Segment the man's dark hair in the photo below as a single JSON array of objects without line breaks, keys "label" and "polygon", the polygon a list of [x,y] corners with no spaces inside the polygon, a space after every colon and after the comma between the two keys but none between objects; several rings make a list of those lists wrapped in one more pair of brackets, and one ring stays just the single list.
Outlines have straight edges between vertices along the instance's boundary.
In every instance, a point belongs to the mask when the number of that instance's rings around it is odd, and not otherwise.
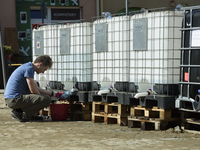
[{"label": "man's dark hair", "polygon": [[51,68],[53,63],[51,57],[48,55],[40,55],[42,56],[38,56],[34,61],[34,63],[38,63],[42,62],[44,66],[48,66],[50,70]]}]

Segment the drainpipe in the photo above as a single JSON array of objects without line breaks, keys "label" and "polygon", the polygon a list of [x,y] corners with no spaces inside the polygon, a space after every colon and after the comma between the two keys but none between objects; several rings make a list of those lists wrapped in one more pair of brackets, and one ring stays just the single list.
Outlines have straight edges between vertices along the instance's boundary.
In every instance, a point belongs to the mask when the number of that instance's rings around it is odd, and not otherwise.
[{"label": "drainpipe", "polygon": [[42,6],[44,6],[43,2],[44,4],[43,0],[41,2],[41,11],[42,19],[42,23],[44,23],[44,7]]},{"label": "drainpipe", "polygon": [[83,7],[81,7],[80,10],[80,21],[82,19],[82,15]]}]

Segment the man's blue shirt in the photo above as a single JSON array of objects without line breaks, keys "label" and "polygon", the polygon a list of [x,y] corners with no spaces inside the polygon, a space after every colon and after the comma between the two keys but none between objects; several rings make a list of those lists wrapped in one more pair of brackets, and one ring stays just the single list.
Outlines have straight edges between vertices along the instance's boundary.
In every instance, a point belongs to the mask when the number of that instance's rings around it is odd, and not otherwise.
[{"label": "man's blue shirt", "polygon": [[29,90],[28,85],[26,79],[26,77],[34,78],[34,70],[33,66],[31,62],[27,62],[29,63],[26,63],[17,68],[11,75],[7,83],[4,95],[4,98],[9,99],[11,99],[16,98],[20,96],[20,94],[24,94]]}]

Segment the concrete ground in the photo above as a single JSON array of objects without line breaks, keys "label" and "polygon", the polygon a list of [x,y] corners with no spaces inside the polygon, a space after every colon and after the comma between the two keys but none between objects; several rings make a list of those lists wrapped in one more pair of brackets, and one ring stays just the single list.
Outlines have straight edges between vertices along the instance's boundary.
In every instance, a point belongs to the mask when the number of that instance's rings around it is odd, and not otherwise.
[{"label": "concrete ground", "polygon": [[182,133],[177,130],[171,128],[167,130],[157,131],[143,131],[139,128],[129,128],[126,126],[120,126],[116,124],[93,123],[90,121],[53,121],[49,120],[41,122],[31,122],[21,123],[11,117],[10,114],[11,109],[4,106],[3,90],[1,90],[0,97],[0,149],[3,150],[53,150],[57,149],[72,150],[100,150],[104,149],[109,150],[130,150],[134,149],[136,150],[140,149],[145,150],[200,150],[200,134],[193,134],[185,132]]}]

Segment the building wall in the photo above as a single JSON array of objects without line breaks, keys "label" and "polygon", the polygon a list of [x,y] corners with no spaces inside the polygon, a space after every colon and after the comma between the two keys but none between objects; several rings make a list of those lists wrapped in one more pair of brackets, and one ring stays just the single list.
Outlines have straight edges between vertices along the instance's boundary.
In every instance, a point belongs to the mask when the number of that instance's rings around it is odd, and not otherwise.
[{"label": "building wall", "polygon": [[86,19],[87,21],[91,21],[91,17],[97,16],[96,11],[96,0],[79,0],[79,4],[81,8],[82,7],[83,9],[82,13],[83,11],[83,17],[82,15],[83,19]]},{"label": "building wall", "polygon": [[4,46],[6,44],[5,35],[4,29],[9,27],[16,28],[16,17],[15,13],[16,11],[15,0],[0,0],[0,20],[1,22],[2,36]]},{"label": "building wall", "polygon": [[[16,11],[15,0],[0,0],[0,16],[2,33],[3,43],[6,44],[4,28],[9,27],[16,27]],[[170,7],[170,0],[162,0],[162,3],[159,2],[159,0],[142,0],[138,1],[132,0],[128,0],[129,2],[129,7],[140,7],[148,9],[153,8],[166,7]],[[116,13],[121,9],[125,8],[125,1],[127,0],[99,0],[100,12],[107,11],[112,13]],[[83,19],[86,19],[87,21],[91,21],[91,17],[97,16],[96,11],[96,0],[79,0],[79,4],[83,9],[82,14],[83,12]],[[196,0],[174,0],[175,4],[175,5],[180,4],[188,4],[188,6],[191,6],[200,5],[200,1]]]},{"label": "building wall", "polygon": [[[137,0],[139,1],[133,0],[128,0],[129,2],[129,7],[139,7],[149,9],[154,8],[167,7],[171,7],[171,0]],[[100,4],[101,6],[101,11],[107,12],[107,11],[113,14],[117,13],[120,10],[124,8],[126,8],[125,2],[127,1],[125,0],[101,0]],[[187,5],[189,6],[193,6],[200,5],[200,1],[196,0],[174,0],[175,4],[174,4],[175,6],[179,4],[181,4],[185,6]]]},{"label": "building wall", "polygon": [[[8,27],[11,27],[16,28],[16,9],[15,0],[0,0],[0,20],[1,22],[2,38],[4,46],[6,44],[5,33],[4,29]],[[91,17],[97,16],[96,15],[96,0],[80,0],[79,3],[80,7],[82,7],[83,8],[82,13],[83,13],[82,15],[83,19],[86,19],[87,21],[91,21]],[[8,10],[10,11],[7,11]]]}]

